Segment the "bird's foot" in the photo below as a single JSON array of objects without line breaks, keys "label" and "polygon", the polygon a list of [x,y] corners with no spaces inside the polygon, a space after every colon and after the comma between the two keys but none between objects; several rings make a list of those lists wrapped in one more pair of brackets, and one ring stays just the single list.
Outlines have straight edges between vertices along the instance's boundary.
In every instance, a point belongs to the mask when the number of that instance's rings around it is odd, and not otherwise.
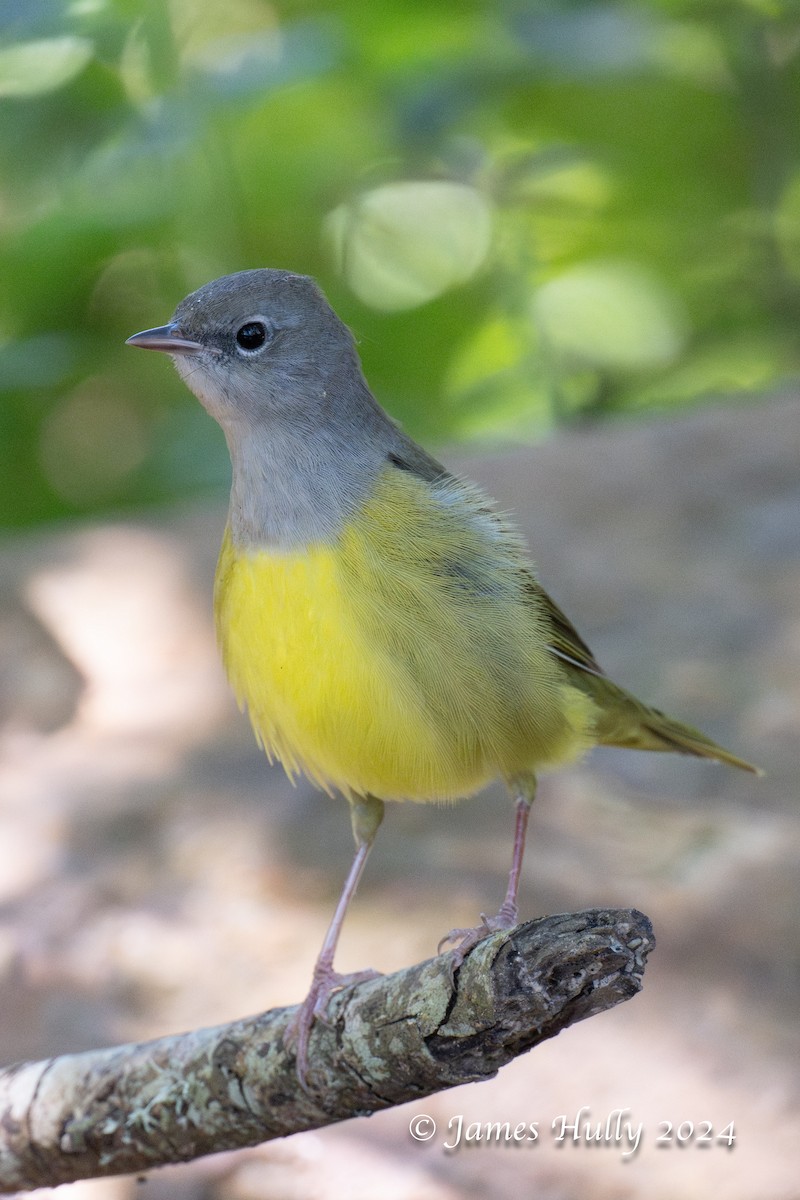
[{"label": "bird's foot", "polygon": [[284,1035],[284,1045],[290,1048],[294,1045],[296,1056],[296,1073],[303,1090],[309,1091],[307,1080],[309,1061],[308,1055],[311,1032],[314,1022],[318,1020],[325,1024],[330,1024],[325,1017],[330,996],[346,987],[380,977],[380,973],[371,969],[345,974],[337,973],[330,965],[323,962],[316,965],[310,990],[304,1001],[299,1005],[287,1026]]},{"label": "bird's foot", "polygon": [[441,953],[444,946],[451,942],[455,943],[452,950],[453,957],[452,964],[454,969],[460,967],[468,953],[481,941],[491,934],[511,929],[517,924],[519,917],[517,905],[505,901],[496,915],[489,917],[482,913],[480,924],[473,928],[454,928],[440,940],[436,953]]}]

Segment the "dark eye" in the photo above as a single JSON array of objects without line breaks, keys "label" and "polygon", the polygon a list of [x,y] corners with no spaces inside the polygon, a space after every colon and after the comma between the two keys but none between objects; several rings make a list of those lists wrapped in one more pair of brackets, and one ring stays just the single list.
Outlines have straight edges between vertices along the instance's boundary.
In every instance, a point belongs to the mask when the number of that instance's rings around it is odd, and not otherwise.
[{"label": "dark eye", "polygon": [[257,320],[247,322],[239,328],[236,334],[236,342],[243,351],[252,352],[259,350],[265,343],[267,339],[267,328],[264,322]]}]

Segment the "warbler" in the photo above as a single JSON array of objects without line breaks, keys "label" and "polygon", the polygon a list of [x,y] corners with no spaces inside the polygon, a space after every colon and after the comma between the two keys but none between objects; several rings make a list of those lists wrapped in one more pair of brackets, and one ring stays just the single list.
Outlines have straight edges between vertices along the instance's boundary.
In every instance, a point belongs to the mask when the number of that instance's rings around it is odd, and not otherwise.
[{"label": "warbler", "polygon": [[469,930],[451,930],[456,962],[487,932],[513,926],[518,918],[517,894],[529,812],[539,771],[573,761],[594,744],[691,754],[755,772],[755,768],[700,733],[639,701],[608,678],[579,634],[537,581],[518,534],[479,489],[450,472],[403,432],[376,402],[364,378],[353,337],[311,278],[281,270],[255,269],[218,278],[182,300],[169,323],[131,336],[129,345],[169,353],[180,375],[224,432],[233,466],[229,513],[215,578],[214,605],[218,641],[230,682],[261,743],[292,777],[302,772],[321,789],[349,800],[356,853],[315,967],[311,987],[292,1028],[300,1080],[306,1081],[311,1030],[333,991],[373,972],[339,975],[332,966],[339,933],[388,801],[446,802],[470,795],[497,777],[505,781],[517,807],[514,844],[506,896],[497,914]]}]

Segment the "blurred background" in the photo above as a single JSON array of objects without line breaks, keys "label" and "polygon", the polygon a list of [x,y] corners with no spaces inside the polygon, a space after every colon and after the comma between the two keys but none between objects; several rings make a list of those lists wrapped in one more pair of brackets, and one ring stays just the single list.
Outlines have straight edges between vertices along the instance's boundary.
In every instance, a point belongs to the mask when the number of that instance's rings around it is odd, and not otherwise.
[{"label": "blurred background", "polygon": [[798,374],[800,291],[800,13],[794,0],[664,0],[627,4],[509,0],[408,3],[233,0],[223,6],[191,0],[7,0],[0,10],[0,388],[2,513],[15,524],[187,495],[222,485],[227,468],[221,440],[175,378],[121,345],[130,332],[165,321],[182,295],[217,275],[262,264],[315,274],[359,337],[368,376],[386,403],[415,435],[431,439],[534,439],[555,426],[686,405],[711,395],[744,396]]},{"label": "blurred background", "polygon": [[[160,356],[131,353],[123,339],[167,319],[185,293],[222,273],[266,264],[313,274],[357,336],[367,376],[380,400],[408,429],[516,511],[547,585],[617,680],[768,768],[760,781],[694,761],[605,750],[542,785],[521,894],[524,915],[602,904],[637,905],[653,918],[658,940],[642,997],[564,1034],[484,1084],[360,1122],[150,1177],[75,1186],[73,1196],[256,1200],[336,1196],[463,1200],[473,1196],[798,1198],[798,877],[797,744],[800,722],[800,8],[795,0],[655,0],[624,4],[506,0],[323,2],[319,0],[8,0],[0,5],[0,764],[0,1054],[5,1062],[157,1035],[301,999],[352,849],[346,809],[268,767],[229,695],[214,649],[209,597],[230,469],[222,436]],[[395,969],[430,955],[443,932],[500,903],[510,854],[513,814],[498,790],[449,809],[392,806],[346,928],[339,966]],[[630,1163],[603,1147],[462,1150],[413,1143],[406,1128],[415,1111],[486,1121],[549,1121],[587,1104],[595,1120],[622,1106],[646,1126],[644,1146]],[[736,1147],[654,1146],[664,1120],[738,1126]]]}]

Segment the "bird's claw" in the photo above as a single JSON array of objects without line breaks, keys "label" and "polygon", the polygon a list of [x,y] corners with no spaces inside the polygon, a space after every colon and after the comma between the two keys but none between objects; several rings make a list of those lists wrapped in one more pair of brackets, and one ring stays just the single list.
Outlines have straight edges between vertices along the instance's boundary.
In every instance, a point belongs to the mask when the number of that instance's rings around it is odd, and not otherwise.
[{"label": "bird's claw", "polygon": [[310,1036],[315,1020],[328,1026],[327,1009],[331,996],[346,987],[380,977],[380,972],[371,969],[345,974],[336,973],[331,966],[317,964],[315,969],[310,990],[304,1001],[298,1006],[286,1027],[283,1038],[284,1044],[289,1050],[294,1046],[296,1058],[296,1074],[304,1091],[309,1092],[308,1078]]},{"label": "bird's claw", "polygon": [[452,964],[454,968],[459,967],[463,962],[467,954],[482,940],[494,933],[505,931],[514,927],[518,920],[518,911],[515,905],[504,904],[495,916],[487,917],[485,913],[480,913],[480,924],[471,928],[454,928],[440,940],[436,951],[441,954],[443,946],[450,942],[455,943],[451,952],[453,956]]}]

